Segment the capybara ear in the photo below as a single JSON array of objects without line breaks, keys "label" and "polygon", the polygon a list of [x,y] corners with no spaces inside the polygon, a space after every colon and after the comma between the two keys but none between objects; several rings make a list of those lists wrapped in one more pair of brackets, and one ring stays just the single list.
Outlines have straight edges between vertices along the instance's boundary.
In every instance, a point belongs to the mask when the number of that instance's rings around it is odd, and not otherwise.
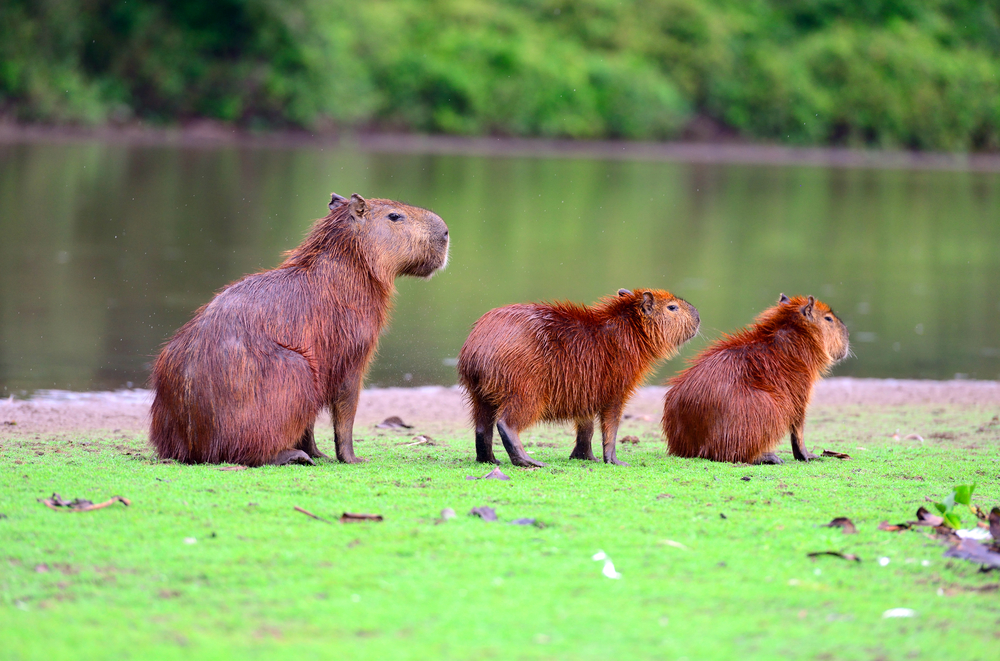
[{"label": "capybara ear", "polygon": [[335,193],[331,193],[331,199],[329,205],[329,209],[332,211],[346,203],[347,203],[347,199]]},{"label": "capybara ear", "polygon": [[618,290],[618,296],[622,297],[626,296],[630,296],[634,293],[628,289],[622,288]]},{"label": "capybara ear", "polygon": [[654,308],[654,298],[652,293],[648,292],[643,292],[643,297],[642,310],[647,316],[652,315]]},{"label": "capybara ear", "polygon": [[352,216],[360,221],[367,213],[368,209],[368,204],[366,200],[356,193],[353,193],[350,200],[350,208]]},{"label": "capybara ear", "polygon": [[782,304],[787,303],[791,300],[783,293],[781,293],[779,299],[779,304]]},{"label": "capybara ear", "polygon": [[813,319],[813,309],[815,300],[813,296],[808,296],[808,301],[806,305],[801,308],[801,311],[804,316],[809,319]]}]

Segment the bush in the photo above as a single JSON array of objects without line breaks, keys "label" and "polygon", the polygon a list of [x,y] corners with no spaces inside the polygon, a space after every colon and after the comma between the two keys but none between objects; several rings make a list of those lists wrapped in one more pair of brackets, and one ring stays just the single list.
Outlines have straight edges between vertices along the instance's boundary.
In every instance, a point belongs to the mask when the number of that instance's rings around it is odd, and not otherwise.
[{"label": "bush", "polygon": [[161,123],[204,117],[255,127],[331,125],[473,135],[486,134],[594,138],[660,139],[676,137],[695,115],[707,116],[749,137],[803,144],[871,145],[954,150],[1000,150],[1000,2],[891,0],[642,0],[624,4],[611,0],[302,0],[61,0],[9,0],[0,6],[0,108],[26,121],[95,123],[136,117]]}]

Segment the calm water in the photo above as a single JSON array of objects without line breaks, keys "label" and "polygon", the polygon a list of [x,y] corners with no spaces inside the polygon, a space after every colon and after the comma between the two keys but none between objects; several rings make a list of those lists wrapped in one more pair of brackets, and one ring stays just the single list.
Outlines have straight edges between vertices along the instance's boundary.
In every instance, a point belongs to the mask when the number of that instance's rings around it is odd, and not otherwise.
[{"label": "calm water", "polygon": [[[86,144],[0,144],[0,393],[21,395],[41,388],[106,389],[143,385],[157,347],[220,287],[248,272],[274,266],[325,210],[330,192],[394,198],[434,209],[450,224],[453,250],[449,268],[429,281],[401,279],[394,316],[368,380],[371,385],[454,384],[453,361],[471,324],[489,308],[517,301],[565,299],[589,303],[622,287],[664,287],[694,303],[701,312],[704,336],[688,344],[687,356],[720,333],[744,325],[782,293],[816,295],[836,309],[851,331],[856,357],[834,369],[841,376],[1000,379],[1000,174],[780,166],[718,165],[578,159],[378,154],[331,148],[228,147],[205,149]],[[682,365],[678,358],[657,372],[660,380]]]}]

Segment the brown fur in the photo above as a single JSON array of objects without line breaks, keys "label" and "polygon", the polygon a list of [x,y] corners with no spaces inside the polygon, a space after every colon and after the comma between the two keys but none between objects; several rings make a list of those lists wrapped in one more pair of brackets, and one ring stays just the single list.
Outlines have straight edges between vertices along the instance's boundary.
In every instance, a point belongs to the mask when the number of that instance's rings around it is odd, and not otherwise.
[{"label": "brown fur", "polygon": [[366,200],[355,194],[350,200],[333,195],[329,215],[317,221],[304,241],[277,268],[250,275],[224,288],[167,342],[155,363],[152,376],[155,397],[152,407],[151,441],[161,457],[188,463],[235,463],[255,466],[321,456],[313,440],[313,424],[320,409],[329,407],[334,422],[337,459],[346,462],[358,461],[353,450],[352,427],[363,377],[375,351],[379,334],[387,322],[396,275],[427,277],[447,263],[448,227],[431,211],[383,199]]},{"label": "brown fur", "polygon": [[618,296],[606,298],[591,308],[568,303],[511,305],[490,311],[477,321],[459,354],[458,373],[470,401],[476,432],[477,462],[498,463],[492,451],[492,427],[496,424],[513,464],[523,466],[543,465],[526,455],[517,434],[538,421],[574,420],[577,428],[577,441],[572,458],[595,460],[591,448],[595,415],[601,418],[605,463],[620,463],[615,456],[616,435],[624,404],[656,361],[674,354],[678,346],[692,337],[700,326],[696,308],[664,290],[620,290]]},{"label": "brown fur", "polygon": [[694,358],[690,367],[673,379],[664,404],[663,428],[671,454],[684,457],[699,457],[730,462],[782,463],[773,451],[786,433],[790,432],[794,457],[802,461],[816,457],[804,448],[802,436],[806,411],[815,382],[837,362],[849,354],[848,330],[828,306],[810,296],[789,299],[782,294],[779,304],[762,312],[752,325],[731,336],[725,336]]}]

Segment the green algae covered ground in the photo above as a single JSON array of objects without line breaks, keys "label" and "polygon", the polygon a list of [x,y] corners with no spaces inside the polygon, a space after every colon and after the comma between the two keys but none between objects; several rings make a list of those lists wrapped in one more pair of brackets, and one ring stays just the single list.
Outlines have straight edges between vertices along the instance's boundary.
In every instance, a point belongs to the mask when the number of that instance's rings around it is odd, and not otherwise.
[{"label": "green algae covered ground", "polygon": [[[910,520],[926,498],[942,499],[955,484],[977,482],[974,502],[984,507],[1000,504],[1000,428],[990,407],[844,407],[814,410],[807,439],[811,449],[848,452],[852,459],[794,463],[776,466],[733,465],[669,458],[649,421],[626,420],[621,433],[640,438],[619,451],[629,468],[569,461],[572,437],[564,428],[537,428],[524,436],[547,468],[529,471],[501,465],[510,481],[465,479],[488,471],[473,462],[472,437],[462,425],[415,446],[412,432],[359,431],[357,449],[369,462],[236,470],[158,463],[142,437],[100,434],[50,438],[9,434],[0,443],[0,653],[2,659],[209,659],[213,658],[534,659],[995,659],[1000,648],[1000,572],[982,573],[977,565],[941,557],[945,548],[923,531],[881,532],[878,523]],[[86,513],[56,512],[37,502],[53,493],[99,501],[120,494],[132,502]],[[338,523],[344,511],[382,514],[382,523]],[[838,515],[852,518],[857,535],[821,526]],[[489,523],[467,513],[480,505],[494,508],[499,520]],[[861,562],[806,554],[827,550],[856,554]],[[597,552],[605,551],[621,578],[607,578]],[[891,439],[894,430],[921,430],[922,438]],[[887,609],[912,608],[912,617],[884,618]],[[332,449],[329,430],[319,430],[320,448]],[[333,522],[326,524],[295,511],[296,505]],[[438,521],[444,508],[455,509],[456,518]],[[534,518],[536,525],[513,525],[518,518]]]}]

